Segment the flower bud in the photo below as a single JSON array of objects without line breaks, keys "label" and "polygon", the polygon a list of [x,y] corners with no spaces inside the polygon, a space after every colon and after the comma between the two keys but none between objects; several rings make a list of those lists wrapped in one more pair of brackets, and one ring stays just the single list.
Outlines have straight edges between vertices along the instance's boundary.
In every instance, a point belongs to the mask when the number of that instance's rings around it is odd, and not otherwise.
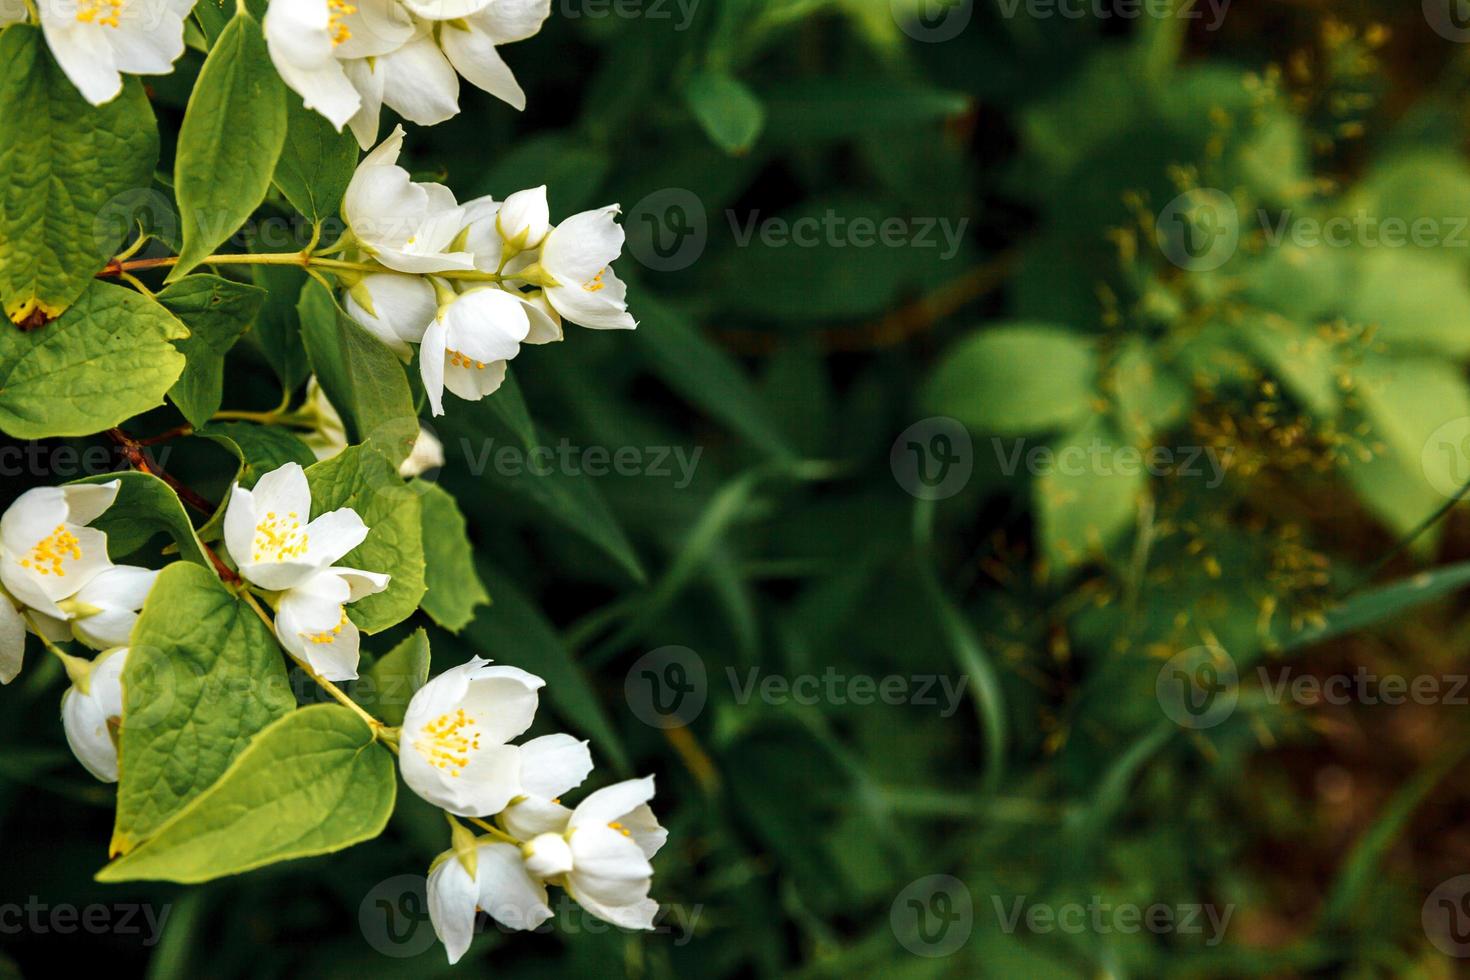
[{"label": "flower bud", "polygon": [[501,206],[497,219],[497,228],[511,251],[522,251],[539,247],[550,229],[550,218],[545,185],[537,188],[519,191],[509,196]]}]

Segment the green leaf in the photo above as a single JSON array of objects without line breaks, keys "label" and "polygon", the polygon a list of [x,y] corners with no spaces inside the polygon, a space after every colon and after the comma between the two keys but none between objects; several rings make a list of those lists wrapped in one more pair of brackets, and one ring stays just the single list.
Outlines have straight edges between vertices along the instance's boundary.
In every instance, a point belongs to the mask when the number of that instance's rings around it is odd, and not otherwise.
[{"label": "green leaf", "polygon": [[1126,457],[1118,451],[1125,445],[1109,424],[1099,420],[1092,420],[1052,444],[1053,461],[1034,480],[1034,502],[1039,518],[1042,553],[1055,572],[1079,565],[1114,545],[1132,527],[1141,495],[1147,491],[1147,476],[1141,458]]},{"label": "green leaf", "polygon": [[187,328],[158,303],[128,288],[96,281],[61,318],[38,329],[24,332],[11,328],[0,331],[0,430],[22,440],[97,433],[158,406],[185,367],[185,359],[169,341],[186,338]]},{"label": "green leaf", "polygon": [[72,482],[80,484],[100,484],[118,480],[121,484],[114,504],[91,524],[108,534],[109,553],[115,557],[130,555],[142,547],[157,533],[166,532],[178,548],[179,556],[202,567],[213,567],[204,552],[187,513],[175,492],[157,476],[141,472],[121,472],[91,476]]},{"label": "green leaf", "polygon": [[407,457],[420,431],[409,382],[402,363],[383,343],[345,314],[327,289],[312,281],[303,288],[298,306],[302,336],[313,369],[330,402],[342,415],[352,444],[369,443],[386,455],[397,465]]},{"label": "green leaf", "polygon": [[320,113],[305,108],[302,99],[293,93],[286,97],[288,123],[286,140],[275,169],[274,182],[296,210],[316,224],[336,214],[358,161],[358,145],[351,132],[345,128],[340,134]]},{"label": "green leaf", "polygon": [[193,275],[171,284],[157,295],[157,301],[181,319],[190,330],[190,337],[177,346],[186,359],[184,371],[168,394],[191,425],[202,426],[220,409],[223,395],[223,372],[225,356],[255,318],[266,298],[265,290],[212,275]]},{"label": "green leaf", "polygon": [[1342,404],[1338,378],[1343,362],[1341,343],[1331,336],[1279,316],[1248,316],[1237,326],[1247,344],[1267,369],[1281,380],[1291,394],[1322,419],[1335,418]]},{"label": "green leaf", "polygon": [[1095,351],[1085,339],[1046,324],[1016,323],[983,330],[964,339],[945,355],[924,389],[923,402],[929,410],[953,417],[976,431],[1005,435],[1023,435],[1070,427],[1081,421],[1092,410],[1096,367]]},{"label": "green leaf", "polygon": [[388,726],[401,726],[407,706],[414,693],[428,681],[431,658],[426,631],[420,627],[367,669],[352,691],[354,698]]},{"label": "green leaf", "polygon": [[257,265],[250,267],[254,283],[267,291],[267,299],[259,313],[252,336],[258,344],[264,357],[275,372],[284,391],[294,391],[303,383],[311,372],[301,335],[298,301],[308,280],[304,270],[290,266]]},{"label": "green leaf", "polygon": [[239,10],[214,44],[199,74],[180,129],[175,167],[175,187],[183,225],[183,250],[167,281],[177,281],[241,227],[264,199],[287,133],[285,89],[272,64],[259,23],[246,12]]},{"label": "green leaf", "polygon": [[570,726],[593,740],[599,752],[606,753],[620,774],[630,771],[628,755],[586,673],[574,660],[549,622],[507,575],[482,561],[479,568],[495,599],[494,605],[477,616],[475,627],[465,632],[459,641],[481,655],[510,662],[546,680],[545,695]]},{"label": "green leaf", "polygon": [[1348,312],[1353,320],[1377,328],[1375,339],[1387,345],[1388,354],[1397,355],[1418,352],[1443,354],[1462,359],[1470,355],[1470,287],[1461,263],[1447,261],[1422,252],[1388,248],[1365,252]]},{"label": "green leaf", "polygon": [[638,304],[646,326],[633,334],[633,340],[641,345],[652,366],[664,382],[695,405],[729,426],[759,448],[777,457],[789,457],[794,455],[789,443],[753,384],[733,358],[700,334],[690,319],[675,309],[645,295]]},{"label": "green leaf", "polygon": [[1458,433],[1446,440],[1439,427],[1470,416],[1470,390],[1459,367],[1440,359],[1423,357],[1402,359],[1368,355],[1353,371],[1357,400],[1371,427],[1366,439],[1374,457],[1366,463],[1355,458],[1348,472],[1361,497],[1397,533],[1406,533],[1425,518],[1467,480],[1461,466],[1465,458]]},{"label": "green leaf", "polygon": [[157,831],[156,836],[98,873],[98,881],[162,880],[193,884],[244,872],[278,862],[335,852],[380,835],[392,813],[397,793],[396,767],[388,751],[374,745],[374,733],[363,720],[341,705],[316,705],[291,712],[260,733],[212,787]]},{"label": "green leaf", "polygon": [[474,618],[474,610],[491,600],[474,568],[472,544],[469,539],[465,519],[452,495],[437,485],[415,480],[413,486],[422,492],[426,591],[421,603],[423,609],[438,625],[454,632],[461,630]]},{"label": "green leaf", "polygon": [[1189,387],[1165,366],[1157,362],[1148,343],[1140,339],[1126,343],[1114,363],[1110,377],[1110,388],[1116,400],[1118,415],[1123,431],[1134,445],[1145,446],[1158,434],[1179,423],[1191,407],[1192,399]]},{"label": "green leaf", "polygon": [[764,124],[765,110],[760,101],[746,85],[728,74],[716,71],[700,71],[690,78],[684,88],[684,97],[699,123],[714,142],[728,153],[745,154],[758,137]]},{"label": "green leaf", "polygon": [[1408,578],[1370,589],[1352,596],[1324,612],[1320,623],[1298,630],[1291,630],[1289,622],[1278,627],[1275,633],[1276,643],[1281,650],[1292,650],[1318,643],[1383,622],[1417,607],[1453,593],[1470,584],[1470,562],[1461,562],[1418,573]]},{"label": "green leaf", "polygon": [[88,105],[49,54],[38,29],[19,23],[0,33],[0,171],[0,296],[6,316],[19,324],[37,311],[50,319],[58,316],[78,299],[130,230],[113,214],[121,197],[149,185],[159,148],[157,127],[140,80],[126,77],[121,95],[99,108]]},{"label": "green leaf", "polygon": [[353,446],[332,458],[313,465],[306,470],[312,497],[312,519],[323,513],[345,507],[355,510],[370,530],[365,540],[337,564],[391,575],[391,582],[384,592],[362,598],[348,607],[350,617],[365,633],[376,633],[408,618],[418,608],[425,591],[425,566],[422,533],[422,493],[399,478],[394,466],[369,446]]},{"label": "green leaf", "polygon": [[175,563],[163,569],[132,632],[129,658],[123,672],[124,712],[119,742],[121,778],[111,853],[128,853],[153,836],[188,803],[209,788],[261,729],[294,708],[295,703],[275,635],[248,605],[224,587],[211,570],[187,563]]}]

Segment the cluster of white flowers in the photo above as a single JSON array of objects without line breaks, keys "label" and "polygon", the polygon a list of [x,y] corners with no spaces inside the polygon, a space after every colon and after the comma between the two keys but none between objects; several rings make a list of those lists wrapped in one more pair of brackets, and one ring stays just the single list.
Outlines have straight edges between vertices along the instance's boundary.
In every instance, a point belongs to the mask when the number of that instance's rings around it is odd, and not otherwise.
[{"label": "cluster of white flowers", "polygon": [[621,782],[589,794],[574,810],[562,805],[559,798],[582,784],[594,768],[586,743],[564,734],[546,735],[511,745],[533,722],[543,680],[522,670],[476,658],[433,679],[415,694],[407,710],[400,736],[400,768],[406,784],[425,799],[449,813],[465,817],[494,818],[498,831],[446,851],[431,865],[428,890],[430,918],[453,963],[462,957],[473,939],[477,909],[511,930],[535,929],[552,916],[546,886],[560,886],[592,915],[627,929],[651,929],[659,906],[649,896],[653,871],[649,862],[668,837],[648,805],[655,792],[652,777]]},{"label": "cluster of white flowers", "polygon": [[365,273],[351,283],[344,303],[349,314],[408,362],[414,344],[419,345],[419,368],[434,416],[443,414],[443,389],[475,401],[497,390],[522,343],[541,344],[562,339],[562,319],[593,329],[631,329],[637,326],[627,309],[625,285],[609,267],[622,251],[624,231],[616,222],[618,205],[578,214],[553,227],[544,186],[515,193],[501,203],[488,196],[460,204],[444,185],[414,182],[398,161],[404,133],[400,126],[361,162],[346,191],[342,210],[358,258],[374,261],[383,270]]},{"label": "cluster of white flowers", "polygon": [[272,0],[263,25],[272,60],[286,83],[339,130],[348,124],[364,150],[376,141],[382,105],[386,105],[404,118],[419,125],[435,125],[459,112],[459,76],[518,109],[524,109],[526,97],[496,47],[535,36],[550,13],[550,0]]},{"label": "cluster of white flowers", "polygon": [[69,657],[67,666],[73,685],[63,696],[62,713],[67,740],[80,760],[98,778],[109,782],[117,780],[117,751],[108,722],[121,714],[120,676],[132,627],[157,577],[157,571],[110,562],[106,533],[89,525],[113,505],[120,488],[119,480],[103,484],[35,488],[19,496],[0,518],[0,666],[0,683],[10,684],[22,669],[27,630],[36,632],[52,643],[74,640],[103,653],[94,662]]}]

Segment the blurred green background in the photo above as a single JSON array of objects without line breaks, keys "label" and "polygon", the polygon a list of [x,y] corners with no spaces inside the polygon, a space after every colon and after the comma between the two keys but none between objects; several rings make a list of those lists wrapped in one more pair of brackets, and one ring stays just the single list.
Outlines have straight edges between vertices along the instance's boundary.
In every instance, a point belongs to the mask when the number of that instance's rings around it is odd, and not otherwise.
[{"label": "blurred green background", "polygon": [[[887,977],[1454,976],[1470,949],[1464,660],[1470,622],[1452,592],[1470,579],[1470,523],[1451,507],[1470,475],[1470,172],[1465,163],[1470,26],[1456,1],[1195,4],[1010,0],[556,0],[544,33],[504,51],[530,96],[523,116],[465,86],[460,118],[408,136],[412,167],[468,197],[547,183],[554,217],[621,201],[635,335],[569,329],[565,343],[523,350],[503,391],[433,423],[449,461],[434,476],[465,510],[494,605],[458,636],[431,629],[436,671],[478,652],[549,679],[542,725],[591,738],[601,778],[655,772],[658,812],[671,831],[652,893],[669,908],[655,935],[629,937],[564,906],[544,934],[508,936],[489,926],[458,971],[501,976]],[[115,976],[421,977],[450,972],[426,922],[421,876],[446,841],[442,820],[407,792],[383,841],[197,888],[94,885],[110,830],[111,796],[66,755],[56,710],[62,680],[48,660],[8,696],[0,730],[0,977],[103,968]],[[217,500],[234,467],[216,446],[185,439],[167,465]],[[226,406],[270,408],[278,393],[265,362],[240,348]],[[162,126],[176,128],[198,53],[151,89]],[[1386,676],[1437,680],[1436,692],[1388,704]],[[51,909],[103,907],[108,927],[65,929]],[[1334,698],[1282,682],[1361,677]],[[540,445],[558,452],[547,476],[514,464]],[[10,928],[38,906],[43,927]]]}]

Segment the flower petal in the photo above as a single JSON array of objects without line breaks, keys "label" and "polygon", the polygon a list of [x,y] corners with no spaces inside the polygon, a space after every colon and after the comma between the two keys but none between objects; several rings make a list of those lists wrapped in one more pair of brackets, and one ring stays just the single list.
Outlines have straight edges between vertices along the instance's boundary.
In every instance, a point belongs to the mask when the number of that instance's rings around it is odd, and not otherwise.
[{"label": "flower petal", "polygon": [[483,666],[472,674],[464,699],[465,710],[476,718],[485,744],[502,744],[518,736],[530,727],[538,706],[538,692],[545,684],[544,680],[518,668],[507,666]]},{"label": "flower petal", "polygon": [[68,509],[67,521],[79,525],[88,525],[103,514],[115,501],[121,487],[121,480],[113,480],[106,483],[96,484],[81,484],[61,487],[60,489]]},{"label": "flower petal", "polygon": [[545,887],[528,873],[519,848],[507,843],[494,843],[479,846],[478,853],[479,906],[501,925],[514,930],[533,930],[553,916]]},{"label": "flower petal", "polygon": [[24,620],[7,595],[0,594],[0,684],[9,684],[20,673],[23,663],[26,629]]},{"label": "flower petal", "polygon": [[450,854],[430,874],[427,881],[427,895],[429,916],[436,934],[444,945],[451,965],[456,964],[470,947],[475,931],[479,887],[455,855]]},{"label": "flower petal", "polygon": [[528,795],[549,800],[557,798],[582,784],[594,767],[587,741],[579,740],[567,734],[553,734],[532,739],[521,745],[521,776],[522,788]]},{"label": "flower petal", "polygon": [[654,795],[654,776],[620,782],[596,791],[583,800],[575,809],[569,825],[573,828],[604,826],[621,819],[639,806],[648,802]]},{"label": "flower petal", "polygon": [[516,80],[512,71],[498,52],[493,37],[471,20],[465,27],[447,25],[440,31],[440,41],[444,54],[459,74],[472,84],[518,110],[524,110],[527,100],[524,91]]},{"label": "flower petal", "polygon": [[425,332],[419,353],[420,371],[432,415],[439,416],[444,415],[443,404],[447,351],[447,329],[443,320],[437,316]]},{"label": "flower petal", "polygon": [[458,114],[459,81],[454,69],[429,34],[425,33],[378,59],[377,69],[383,73],[383,102],[409,121],[427,126],[438,124]]},{"label": "flower petal", "polygon": [[325,568],[332,565],[361,544],[367,537],[369,530],[360,516],[350,508],[341,508],[316,517],[305,526],[304,530],[307,546],[304,561],[318,568]]}]

